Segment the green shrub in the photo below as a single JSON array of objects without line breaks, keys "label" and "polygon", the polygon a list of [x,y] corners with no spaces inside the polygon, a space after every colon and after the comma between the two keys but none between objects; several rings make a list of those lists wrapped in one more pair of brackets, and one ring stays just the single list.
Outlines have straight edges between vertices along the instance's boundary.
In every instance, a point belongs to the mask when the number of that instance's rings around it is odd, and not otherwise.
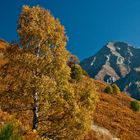
[{"label": "green shrub", "polygon": [[113,84],[111,85],[113,89],[113,93],[115,94],[119,94],[120,92],[120,88],[115,84]]},{"label": "green shrub", "polygon": [[71,68],[71,78],[76,80],[80,80],[83,74],[81,67],[78,65],[73,65]]},{"label": "green shrub", "polygon": [[107,86],[104,91],[105,93],[112,94],[116,94],[120,93],[120,89],[119,88],[116,84],[112,84],[112,85]]},{"label": "green shrub", "polygon": [[13,126],[11,124],[7,124],[9,125],[6,125],[0,129],[0,139],[3,140],[9,140],[13,132]]},{"label": "green shrub", "polygon": [[0,129],[0,140],[22,140],[22,138],[21,138],[16,134],[15,134],[13,125],[11,124],[7,124],[5,125],[1,128]]},{"label": "green shrub", "polygon": [[112,85],[111,87],[110,85],[106,87],[104,91],[104,92],[109,94],[113,94],[113,90]]},{"label": "green shrub", "polygon": [[132,101],[131,102],[131,109],[132,107],[133,111],[138,111],[136,112],[140,111],[140,103],[139,105],[138,101],[134,100]]}]

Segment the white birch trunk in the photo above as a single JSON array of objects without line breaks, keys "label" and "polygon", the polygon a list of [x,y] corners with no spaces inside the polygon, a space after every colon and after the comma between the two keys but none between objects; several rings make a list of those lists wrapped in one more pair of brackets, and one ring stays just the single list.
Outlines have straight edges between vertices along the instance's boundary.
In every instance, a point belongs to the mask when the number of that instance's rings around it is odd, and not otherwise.
[{"label": "white birch trunk", "polygon": [[[39,94],[36,89],[36,88],[35,86],[35,90],[33,94],[34,105],[33,106],[33,129],[37,129],[38,127],[38,121],[39,123],[38,119],[39,113],[38,114],[39,110],[39,95],[37,94]],[[37,53],[36,51],[37,60],[36,65],[38,63],[38,59],[40,54],[40,49],[41,48],[37,47]],[[34,77],[38,77],[38,69],[37,67]]]},{"label": "white birch trunk", "polygon": [[39,107],[39,103],[37,102],[39,102],[38,98],[38,94],[36,91],[33,96],[34,100],[33,113],[33,129],[37,129],[38,127],[38,115]]}]

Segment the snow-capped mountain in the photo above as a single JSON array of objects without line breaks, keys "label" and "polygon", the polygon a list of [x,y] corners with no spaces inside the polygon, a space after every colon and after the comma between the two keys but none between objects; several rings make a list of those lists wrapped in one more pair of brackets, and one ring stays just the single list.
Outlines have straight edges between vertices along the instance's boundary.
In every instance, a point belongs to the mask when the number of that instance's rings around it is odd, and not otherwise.
[{"label": "snow-capped mountain", "polygon": [[[82,61],[81,64],[82,68],[87,71],[90,76],[96,79],[105,81],[106,82],[110,83],[117,82],[121,89],[128,92],[129,93],[134,97],[138,99],[140,99],[140,54],[140,48],[136,48],[126,43],[122,42],[109,42],[100,50],[93,56],[90,57]],[[136,95],[134,96],[133,96],[134,94]],[[128,82],[125,81],[130,81]],[[135,88],[135,92],[134,90]]]}]

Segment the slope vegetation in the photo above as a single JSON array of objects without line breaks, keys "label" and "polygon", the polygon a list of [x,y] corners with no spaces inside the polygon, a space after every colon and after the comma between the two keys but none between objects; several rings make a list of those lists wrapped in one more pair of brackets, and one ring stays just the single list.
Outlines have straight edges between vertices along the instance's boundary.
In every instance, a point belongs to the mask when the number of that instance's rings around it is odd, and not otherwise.
[{"label": "slope vegetation", "polygon": [[[127,95],[123,93],[116,95],[110,95],[103,92],[103,91],[106,86],[106,84],[99,81],[95,81],[95,82],[98,87],[98,92],[100,99],[100,101],[97,106],[94,118],[94,123],[101,127],[108,129],[112,134],[113,135],[121,139],[122,140],[139,140],[140,136],[140,112],[133,112],[130,106],[130,102],[134,99],[131,98]],[[95,131],[90,133],[90,139],[93,140],[95,139],[94,135],[92,135],[92,133],[94,134],[95,132]],[[106,139],[110,139],[108,138],[106,137]],[[100,137],[96,138],[97,139]]]}]

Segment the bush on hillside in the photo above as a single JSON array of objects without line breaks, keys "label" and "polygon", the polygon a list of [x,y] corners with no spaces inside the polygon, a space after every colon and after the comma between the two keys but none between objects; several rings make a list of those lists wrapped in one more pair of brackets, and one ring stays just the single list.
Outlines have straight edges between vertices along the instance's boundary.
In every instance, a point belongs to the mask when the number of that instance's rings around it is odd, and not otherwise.
[{"label": "bush on hillside", "polygon": [[71,68],[71,78],[76,80],[80,80],[83,74],[81,67],[78,65],[73,65]]},{"label": "bush on hillside", "polygon": [[106,87],[104,91],[104,92],[109,94],[113,94],[113,90],[112,85],[111,87],[110,85]]},{"label": "bush on hillside", "polygon": [[136,112],[140,111],[140,103],[139,105],[138,101],[134,100],[132,101],[131,102],[131,107],[133,111],[138,111]]},{"label": "bush on hillside", "polygon": [[120,88],[115,84],[113,84],[111,85],[113,89],[113,93],[115,94],[119,94],[120,92]]},{"label": "bush on hillside", "polygon": [[14,133],[14,126],[11,124],[7,124],[3,126],[0,130],[0,140],[21,140],[23,139],[19,136],[18,135],[15,131]]},{"label": "bush on hillside", "polygon": [[116,84],[112,84],[112,85],[107,86],[104,91],[105,93],[112,94],[119,94],[120,93],[120,89]]}]

